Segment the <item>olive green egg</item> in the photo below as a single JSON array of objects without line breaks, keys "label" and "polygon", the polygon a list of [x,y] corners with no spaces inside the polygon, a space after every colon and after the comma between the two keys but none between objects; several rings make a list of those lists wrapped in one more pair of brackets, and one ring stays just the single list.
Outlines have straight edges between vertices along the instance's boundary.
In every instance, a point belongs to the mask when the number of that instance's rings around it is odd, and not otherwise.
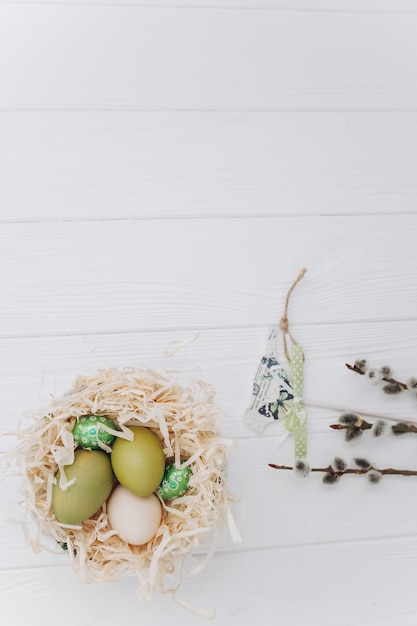
[{"label": "olive green egg", "polygon": [[96,513],[107,499],[111,492],[114,482],[114,478],[109,455],[102,451],[94,450],[76,449],[74,457],[74,461],[71,465],[65,466],[65,474],[68,481],[75,478],[75,482],[64,491],[60,486],[60,472],[58,472],[56,484],[53,485],[52,498],[52,509],[59,522],[67,524],[79,524]]},{"label": "olive green egg", "polygon": [[113,445],[111,455],[111,462],[115,476],[121,485],[136,495],[143,497],[150,495],[157,489],[162,479],[165,469],[165,459],[162,444],[157,436],[149,428],[141,426],[130,426],[135,438],[131,441],[117,437]]}]

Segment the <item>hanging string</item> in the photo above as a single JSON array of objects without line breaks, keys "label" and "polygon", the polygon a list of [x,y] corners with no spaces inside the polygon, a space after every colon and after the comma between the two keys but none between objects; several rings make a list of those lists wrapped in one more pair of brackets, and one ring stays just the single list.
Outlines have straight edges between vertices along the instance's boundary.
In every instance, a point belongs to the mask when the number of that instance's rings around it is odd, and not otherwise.
[{"label": "hanging string", "polygon": [[291,286],[287,294],[285,304],[283,316],[280,320],[279,325],[281,330],[283,334],[283,338],[284,352],[286,358],[290,363],[291,360],[288,348],[288,337],[292,343],[292,344],[297,345],[297,342],[294,338],[289,330],[288,309],[291,296],[294,290],[297,285],[301,280],[305,274],[307,270],[305,267],[300,272],[298,276]]}]

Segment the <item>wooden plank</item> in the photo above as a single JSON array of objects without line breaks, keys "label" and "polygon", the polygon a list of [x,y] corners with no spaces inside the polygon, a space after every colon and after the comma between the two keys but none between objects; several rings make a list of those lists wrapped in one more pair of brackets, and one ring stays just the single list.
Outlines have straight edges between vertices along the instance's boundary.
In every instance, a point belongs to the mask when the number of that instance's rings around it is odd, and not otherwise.
[{"label": "wooden plank", "polygon": [[[258,552],[236,551],[232,553],[215,555],[209,566],[196,577],[185,579],[177,596],[198,610],[217,610],[215,623],[237,626],[244,623],[259,623],[274,626],[278,617],[288,626],[298,626],[305,622],[312,626],[354,625],[371,626],[377,622],[380,626],[413,626],[417,618],[416,596],[414,592],[416,572],[417,542],[415,536],[392,541],[354,542],[312,547],[302,546],[286,549],[270,549]],[[137,625],[138,616],[150,626],[157,626],[165,621],[167,614],[173,626],[194,626],[198,618],[175,603],[169,595],[156,595],[151,602],[140,601],[135,595],[135,579],[117,581],[106,587],[106,602],[101,584],[83,585],[78,583],[69,569],[64,567],[54,567],[0,572],[0,593],[3,613],[14,616],[17,623],[29,622],[34,626],[43,626],[46,614],[59,616],[60,626],[73,626],[74,612],[63,607],[63,596],[76,605],[82,623],[113,623],[120,619],[120,607],[123,606],[123,621],[126,626]],[[240,593],[232,593],[231,580],[234,588],[238,588]]]},{"label": "wooden plank", "polygon": [[[264,9],[280,11],[298,11],[365,12],[390,12],[394,13],[405,12],[416,12],[414,0],[290,0],[241,0],[178,0],[174,3],[176,8],[201,8],[218,10],[223,9]],[[72,5],[80,4],[84,6],[134,6],[150,8],[172,8],[172,0],[81,0],[49,0],[47,4],[58,5]],[[43,4],[42,0],[13,0],[13,4]],[[12,4],[12,0],[0,0],[0,4]]]},{"label": "wooden plank", "polygon": [[292,323],[308,324],[415,319],[416,295],[411,287],[416,281],[416,255],[415,238],[417,216],[393,216],[289,218],[241,219],[148,220],[142,221],[52,223],[46,227],[42,223],[24,224],[3,224],[0,234],[0,281],[3,297],[0,319],[1,336],[66,335],[116,333],[158,330],[199,330],[205,328],[260,326],[278,323],[287,290],[304,264],[309,269],[290,312]]},{"label": "wooden plank", "polygon": [[[254,370],[261,352],[266,329],[236,329],[205,332],[185,349],[168,358],[162,353],[172,337],[171,333],[113,337],[10,339],[0,341],[3,358],[1,362],[2,402],[0,421],[2,433],[17,427],[20,410],[38,409],[49,402],[49,393],[65,393],[78,373],[109,365],[121,367],[134,364],[140,352],[141,362],[151,367],[171,367],[180,371],[180,380],[197,375],[211,383],[217,392],[216,399],[225,414],[221,430],[223,435],[236,439],[229,460],[229,486],[241,500],[244,514],[239,523],[247,550],[285,546],[413,535],[416,524],[417,511],[412,496],[417,478],[385,477],[378,486],[369,484],[365,477],[346,476],[335,486],[323,486],[319,473],[302,480],[288,472],[272,470],[267,463],[292,464],[294,457],[293,441],[281,422],[270,425],[260,437],[242,425],[242,416],[249,399]],[[344,367],[344,361],[365,354],[375,366],[388,362],[401,380],[409,376],[416,352],[415,322],[402,323],[388,322],[378,324],[344,324],[340,325],[295,327],[294,332],[303,342],[307,357],[305,369],[305,396],[326,404],[344,405],[351,408],[360,406],[400,417],[414,418],[416,399],[410,395],[399,398],[387,397],[376,387],[371,387]],[[378,468],[390,466],[416,470],[414,435],[398,439],[387,430],[383,438],[376,440],[368,434],[352,443],[346,442],[343,435],[328,427],[339,418],[339,412],[307,407],[308,456],[312,466],[325,467],[337,456],[344,458],[351,467],[354,456],[365,456]],[[3,563],[15,567],[38,567],[63,561],[47,552],[34,556],[24,541],[21,527],[0,520],[0,551]],[[4,504],[2,514],[12,518],[21,518],[17,505],[19,479],[9,478],[0,483],[0,497]],[[6,451],[16,444],[15,439],[2,436],[0,440],[1,450]],[[231,550],[230,539],[219,546],[219,550]],[[185,333],[177,335],[179,342],[191,337]],[[387,501],[390,503],[390,515],[386,514]]]},{"label": "wooden plank", "polygon": [[[161,371],[175,371],[180,383],[186,384],[190,378],[200,378],[210,383],[216,392],[216,400],[223,413],[221,428],[225,436],[241,439],[254,436],[241,421],[250,399],[254,373],[265,346],[268,328],[248,328],[201,330],[198,334],[192,331],[171,331],[112,335],[12,338],[1,338],[0,385],[2,400],[0,414],[0,433],[14,431],[22,418],[22,427],[30,424],[23,419],[25,414],[47,406],[52,396],[58,396],[68,391],[79,374],[89,374],[101,368],[148,367]],[[380,388],[368,385],[364,379],[348,371],[344,364],[365,356],[376,368],[388,363],[399,379],[404,381],[417,372],[417,340],[415,320],[400,322],[346,323],[322,325],[294,325],[291,330],[303,345],[306,354],[305,373],[305,400],[316,404],[385,413],[402,418],[414,419],[416,399],[409,393],[394,398],[382,393]],[[309,407],[309,432],[324,435],[332,434],[330,441],[342,444],[343,438],[329,430],[328,424],[337,421],[340,411]],[[8,450],[16,444],[14,438],[0,437],[0,451]],[[270,425],[268,436],[279,437],[282,433],[280,428]],[[169,350],[178,347],[183,341],[186,345],[170,357]],[[278,357],[285,363],[283,352],[279,345]],[[364,445],[369,442],[369,438],[364,438]]]},{"label": "wooden plank", "polygon": [[[306,478],[299,478],[290,471],[276,470],[268,467],[268,463],[291,464],[293,460],[293,442],[289,439],[281,446],[280,439],[269,434],[262,437],[239,440],[229,459],[228,480],[230,491],[242,501],[233,510],[243,541],[242,547],[247,550],[258,550],[297,545],[313,545],[347,541],[398,538],[415,535],[417,513],[414,498],[409,495],[416,492],[417,477],[385,476],[374,486],[363,476],[344,476],[338,485],[323,485],[321,473],[313,473]],[[3,506],[2,515],[7,518],[0,520],[0,547],[2,555],[2,567],[39,567],[63,562],[62,555],[51,537],[44,537],[42,551],[35,555],[25,540],[22,528],[17,522],[22,519],[22,512],[18,507],[20,482],[18,478],[6,478],[0,485]],[[385,446],[362,440],[361,445],[350,447],[334,434],[329,433],[325,435],[309,434],[309,459],[314,467],[327,466],[338,454],[353,468],[352,457],[365,455],[377,467],[382,468],[388,465],[403,469],[415,469],[415,441],[391,442]],[[228,551],[235,549],[225,526],[217,550]],[[36,537],[36,527],[30,523],[27,529],[32,540]],[[206,552],[209,544],[200,551]]]},{"label": "wooden plank", "polygon": [[193,9],[144,8],[131,6],[34,5],[2,4],[0,8],[0,57],[4,60],[0,68],[0,110],[150,110],[299,110],[415,110],[417,105],[417,81],[415,69],[417,15],[410,13],[347,13],[252,11]]},{"label": "wooden plank", "polygon": [[348,214],[415,213],[417,198],[416,168],[417,114],[413,112],[383,113],[223,113],[205,112],[171,113],[167,112],[145,113],[3,112],[0,116],[0,136],[7,149],[0,151],[0,221],[134,219],[145,217],[211,217]]}]

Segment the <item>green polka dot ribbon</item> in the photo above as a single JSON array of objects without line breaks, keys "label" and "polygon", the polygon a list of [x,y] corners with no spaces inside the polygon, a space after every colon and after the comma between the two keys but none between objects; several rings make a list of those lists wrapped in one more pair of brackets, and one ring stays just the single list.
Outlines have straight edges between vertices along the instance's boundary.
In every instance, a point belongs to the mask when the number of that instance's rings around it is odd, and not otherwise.
[{"label": "green polka dot ribbon", "polygon": [[296,459],[306,458],[307,454],[307,441],[306,418],[303,397],[303,378],[304,356],[302,347],[298,344],[293,344],[291,350],[291,364],[292,372],[291,381],[294,399],[287,401],[287,415],[285,423],[286,429],[294,435],[295,443],[295,455]]}]

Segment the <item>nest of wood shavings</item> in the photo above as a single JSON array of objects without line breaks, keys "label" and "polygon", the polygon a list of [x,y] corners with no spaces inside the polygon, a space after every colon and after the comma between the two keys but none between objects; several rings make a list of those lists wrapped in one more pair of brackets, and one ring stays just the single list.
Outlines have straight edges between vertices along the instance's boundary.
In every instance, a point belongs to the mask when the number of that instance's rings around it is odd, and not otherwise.
[{"label": "nest of wood shavings", "polygon": [[[219,435],[219,407],[214,404],[212,387],[202,381],[194,381],[185,386],[152,370],[131,368],[120,371],[116,369],[101,370],[91,376],[77,378],[71,391],[52,401],[45,411],[29,414],[35,423],[18,433],[19,443],[7,461],[16,463],[23,480],[23,508],[37,524],[36,538],[30,540],[33,550],[41,550],[41,534],[45,533],[67,547],[72,568],[84,582],[110,581],[135,574],[139,580],[138,594],[149,599],[154,590],[175,592],[180,585],[186,563],[198,547],[210,543],[209,556],[213,551],[221,529],[228,529],[234,541],[240,540],[230,511],[235,498],[227,490],[226,469],[227,459],[233,442]],[[161,501],[163,511],[161,523],[156,534],[146,545],[130,546],[108,523],[105,505],[92,517],[75,527],[58,522],[51,508],[52,488],[57,472],[74,461],[74,446],[72,429],[77,418],[87,414],[102,414],[114,421],[117,436],[133,438],[129,426],[144,425],[157,434],[162,443],[167,463],[192,467],[192,476],[186,494],[170,502]],[[203,567],[207,558],[194,567],[195,572]]]}]

